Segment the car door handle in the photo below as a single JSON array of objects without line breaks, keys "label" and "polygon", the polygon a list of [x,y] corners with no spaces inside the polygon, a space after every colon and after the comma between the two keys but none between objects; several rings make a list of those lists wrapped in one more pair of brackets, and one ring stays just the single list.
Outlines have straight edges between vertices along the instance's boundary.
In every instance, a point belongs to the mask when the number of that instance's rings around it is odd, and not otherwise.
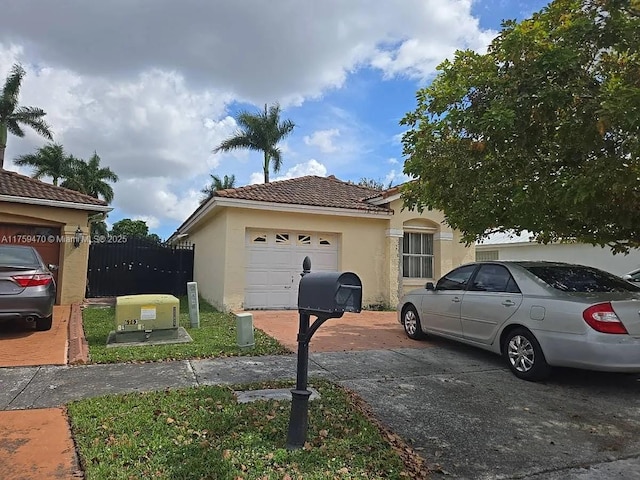
[{"label": "car door handle", "polygon": [[459,297],[458,298],[457,296],[453,298],[452,301],[452,302],[457,303],[461,301]]},{"label": "car door handle", "polygon": [[510,300],[506,300],[501,304],[507,307],[514,306],[515,304],[516,303]]}]

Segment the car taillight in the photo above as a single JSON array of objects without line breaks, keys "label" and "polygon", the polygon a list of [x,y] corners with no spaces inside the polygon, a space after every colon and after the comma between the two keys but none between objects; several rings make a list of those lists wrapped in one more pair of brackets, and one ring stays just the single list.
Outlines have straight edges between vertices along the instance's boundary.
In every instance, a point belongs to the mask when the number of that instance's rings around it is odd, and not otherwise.
[{"label": "car taillight", "polygon": [[22,287],[45,286],[49,284],[52,280],[52,276],[49,274],[33,274],[29,275],[16,275],[11,277],[18,285]]},{"label": "car taillight", "polygon": [[583,312],[584,321],[595,330],[602,333],[619,334],[627,334],[628,332],[614,311],[610,303],[599,303],[601,304],[592,305]]}]

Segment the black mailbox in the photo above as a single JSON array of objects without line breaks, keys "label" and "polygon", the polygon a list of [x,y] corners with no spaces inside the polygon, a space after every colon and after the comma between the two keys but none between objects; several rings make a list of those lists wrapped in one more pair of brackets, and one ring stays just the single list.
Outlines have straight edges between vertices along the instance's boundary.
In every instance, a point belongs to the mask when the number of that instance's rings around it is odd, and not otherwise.
[{"label": "black mailbox", "polygon": [[330,318],[340,318],[346,312],[360,313],[361,309],[362,295],[362,282],[356,274],[349,272],[311,272],[304,275],[300,281],[298,299],[298,311],[302,313]]}]

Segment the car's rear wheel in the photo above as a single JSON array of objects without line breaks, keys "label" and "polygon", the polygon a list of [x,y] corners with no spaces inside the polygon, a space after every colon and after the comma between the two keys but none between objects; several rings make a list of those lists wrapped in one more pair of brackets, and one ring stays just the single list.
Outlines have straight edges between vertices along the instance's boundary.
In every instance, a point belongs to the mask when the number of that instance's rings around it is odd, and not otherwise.
[{"label": "car's rear wheel", "polygon": [[52,315],[50,315],[50,316],[42,318],[37,318],[35,324],[36,322],[35,327],[37,331],[46,331],[51,329],[52,325]]},{"label": "car's rear wheel", "polygon": [[519,378],[530,381],[537,381],[546,378],[550,373],[551,369],[547,363],[541,348],[535,336],[528,330],[524,328],[516,328],[510,332],[506,337],[503,346],[503,354],[508,365],[512,372]]},{"label": "car's rear wheel", "polygon": [[405,332],[409,338],[417,340],[424,338],[424,334],[421,327],[420,319],[416,310],[414,306],[408,306],[403,313],[403,325]]}]

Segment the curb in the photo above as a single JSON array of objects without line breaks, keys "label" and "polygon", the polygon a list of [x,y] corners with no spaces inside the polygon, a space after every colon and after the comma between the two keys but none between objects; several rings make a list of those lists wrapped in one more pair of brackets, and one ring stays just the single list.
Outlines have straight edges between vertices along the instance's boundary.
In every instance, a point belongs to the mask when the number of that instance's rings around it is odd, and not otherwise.
[{"label": "curb", "polygon": [[72,365],[89,363],[89,356],[88,343],[86,340],[83,328],[82,317],[82,310],[79,304],[73,304],[71,307],[69,323],[69,337],[68,341],[69,346],[68,351],[68,364]]}]

